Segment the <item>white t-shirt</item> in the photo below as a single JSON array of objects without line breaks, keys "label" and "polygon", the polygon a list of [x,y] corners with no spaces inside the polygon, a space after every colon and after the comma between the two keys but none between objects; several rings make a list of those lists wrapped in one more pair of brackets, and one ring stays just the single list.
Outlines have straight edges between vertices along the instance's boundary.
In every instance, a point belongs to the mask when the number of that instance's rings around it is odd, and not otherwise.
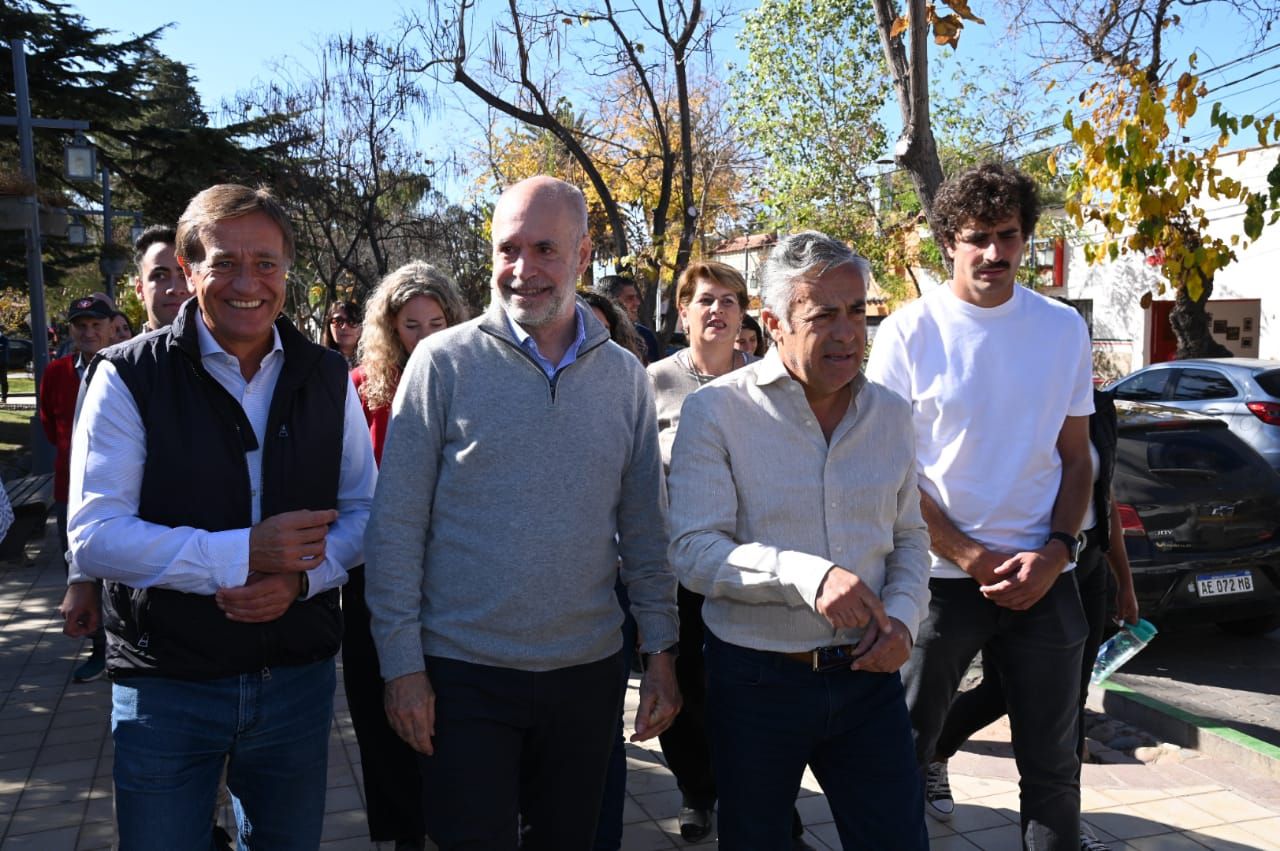
[{"label": "white t-shirt", "polygon": [[[1091,347],[1086,326],[1074,309],[1018,285],[1008,302],[993,308],[981,308],[959,299],[947,285],[892,313],[877,330],[866,376],[888,387],[913,403],[920,487],[935,499],[960,531],[990,548],[1013,552],[1041,547],[1050,531],[1051,516],[1061,480],[1061,461],[1055,444],[1066,417],[1093,413]],[[967,577],[962,569],[933,553],[932,577]]]}]

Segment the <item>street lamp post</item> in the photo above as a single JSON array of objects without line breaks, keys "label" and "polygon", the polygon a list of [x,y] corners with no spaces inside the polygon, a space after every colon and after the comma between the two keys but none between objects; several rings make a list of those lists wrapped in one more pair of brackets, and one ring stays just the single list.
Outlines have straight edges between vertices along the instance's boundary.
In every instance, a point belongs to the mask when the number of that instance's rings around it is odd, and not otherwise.
[{"label": "street lamp post", "polygon": [[[32,188],[28,201],[30,209],[29,223],[27,228],[26,259],[30,298],[31,314],[33,373],[37,395],[48,359],[47,323],[44,294],[38,201],[32,127],[24,39],[12,39],[10,45],[14,77],[21,165],[24,176]],[[41,428],[36,427],[33,416],[32,439],[32,471],[41,473],[52,471],[54,452]]]}]

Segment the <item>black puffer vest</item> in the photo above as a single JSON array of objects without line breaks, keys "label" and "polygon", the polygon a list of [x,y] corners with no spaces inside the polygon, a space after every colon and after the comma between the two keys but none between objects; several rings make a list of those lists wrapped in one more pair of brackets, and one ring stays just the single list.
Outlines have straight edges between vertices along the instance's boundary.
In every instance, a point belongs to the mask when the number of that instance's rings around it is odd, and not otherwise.
[{"label": "black puffer vest", "polygon": [[[246,453],[259,447],[252,428],[239,403],[206,371],[200,358],[197,301],[191,298],[171,327],[148,333],[105,354],[132,393],[145,428],[147,450],[138,509],[139,519],[169,527],[190,526],[210,531],[242,529],[252,526],[251,490]],[[116,582],[107,582],[103,594],[104,620],[109,635],[108,669],[113,677],[156,675],[185,679],[212,679],[247,673],[273,666],[305,664],[331,657],[341,645],[342,621],[336,588],[295,603],[277,620],[259,625],[229,621],[210,596],[157,588],[138,589]],[[275,322],[283,346],[284,364],[271,400],[262,455],[262,518],[293,510],[337,508],[347,374],[342,356],[309,342],[283,317]],[[96,360],[85,380],[92,380]]]}]

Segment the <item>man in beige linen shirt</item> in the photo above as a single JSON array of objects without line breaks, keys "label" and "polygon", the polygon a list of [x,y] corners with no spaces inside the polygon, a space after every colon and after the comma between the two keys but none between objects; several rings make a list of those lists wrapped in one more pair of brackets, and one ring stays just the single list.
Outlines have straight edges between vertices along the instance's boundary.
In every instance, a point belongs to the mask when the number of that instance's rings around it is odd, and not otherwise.
[{"label": "man in beige linen shirt", "polygon": [[811,766],[828,799],[844,847],[927,849],[920,789],[899,670],[928,603],[928,534],[919,510],[910,409],[905,401],[860,375],[865,343],[866,261],[839,242],[812,231],[781,240],[762,269],[763,322],[777,345],[762,360],[704,386],[685,401],[670,468],[671,561],[684,585],[706,596],[708,714],[714,768],[720,790],[719,837],[722,848],[789,849],[791,810],[806,764]]}]

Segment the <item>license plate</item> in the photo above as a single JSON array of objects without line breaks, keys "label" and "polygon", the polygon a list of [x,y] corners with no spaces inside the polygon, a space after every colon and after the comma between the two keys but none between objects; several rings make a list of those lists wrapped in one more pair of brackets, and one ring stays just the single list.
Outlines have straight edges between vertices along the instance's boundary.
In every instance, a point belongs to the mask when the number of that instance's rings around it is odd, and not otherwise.
[{"label": "license plate", "polygon": [[1249,571],[1244,572],[1201,575],[1196,576],[1197,595],[1202,598],[1245,593],[1251,593],[1254,589],[1253,577]]}]

